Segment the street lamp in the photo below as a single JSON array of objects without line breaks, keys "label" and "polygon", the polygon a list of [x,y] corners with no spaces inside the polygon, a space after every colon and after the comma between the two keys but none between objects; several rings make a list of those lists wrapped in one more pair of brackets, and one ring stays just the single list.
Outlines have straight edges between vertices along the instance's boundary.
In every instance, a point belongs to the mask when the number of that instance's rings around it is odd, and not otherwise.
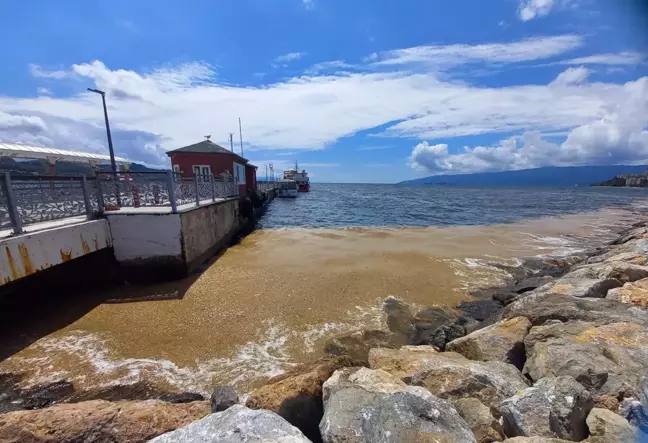
[{"label": "street lamp", "polygon": [[87,88],[88,91],[96,93],[101,95],[102,99],[105,122],[109,147],[109,151],[114,182],[115,186],[115,189],[117,204],[121,208],[121,203],[117,173],[117,167],[115,159],[111,135],[107,110],[105,96],[105,92],[97,89]]}]

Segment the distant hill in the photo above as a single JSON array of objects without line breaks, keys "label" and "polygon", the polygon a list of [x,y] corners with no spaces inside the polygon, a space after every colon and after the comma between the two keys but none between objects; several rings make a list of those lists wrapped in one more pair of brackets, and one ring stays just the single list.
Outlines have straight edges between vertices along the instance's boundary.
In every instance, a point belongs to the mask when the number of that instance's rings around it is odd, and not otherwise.
[{"label": "distant hill", "polygon": [[610,165],[607,166],[546,167],[522,170],[497,172],[449,175],[439,175],[401,182],[401,184],[415,185],[424,184],[435,184],[479,186],[587,186],[609,180],[613,177],[623,174],[640,174],[648,170],[648,165]]},{"label": "distant hill", "polygon": [[[37,160],[17,161],[8,157],[0,157],[0,171],[4,172],[6,171],[19,174],[34,174],[47,175],[50,173],[48,164],[42,161]],[[56,167],[56,175],[81,175],[92,176],[93,172],[87,164],[66,162],[57,162]],[[131,163],[129,170],[132,172],[158,171],[158,169],[153,169],[137,163]],[[111,171],[110,165],[100,165],[98,170],[105,171]]]},{"label": "distant hill", "polygon": [[592,186],[602,186],[625,187],[648,187],[648,171],[638,174],[620,174],[609,180],[597,183]]}]

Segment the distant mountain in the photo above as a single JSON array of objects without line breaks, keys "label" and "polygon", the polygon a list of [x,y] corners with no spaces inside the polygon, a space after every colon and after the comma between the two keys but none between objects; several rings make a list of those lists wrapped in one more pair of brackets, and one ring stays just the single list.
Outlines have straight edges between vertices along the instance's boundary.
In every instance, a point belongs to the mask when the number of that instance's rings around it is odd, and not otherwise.
[{"label": "distant mountain", "polygon": [[462,185],[470,186],[587,186],[606,181],[613,177],[623,174],[640,174],[648,170],[648,165],[610,165],[607,166],[546,167],[512,171],[449,175],[439,175],[401,182],[401,184],[415,185],[426,184]]},{"label": "distant mountain", "polygon": [[638,174],[620,174],[609,180],[593,184],[595,186],[602,186],[625,187],[648,187],[648,171]]}]

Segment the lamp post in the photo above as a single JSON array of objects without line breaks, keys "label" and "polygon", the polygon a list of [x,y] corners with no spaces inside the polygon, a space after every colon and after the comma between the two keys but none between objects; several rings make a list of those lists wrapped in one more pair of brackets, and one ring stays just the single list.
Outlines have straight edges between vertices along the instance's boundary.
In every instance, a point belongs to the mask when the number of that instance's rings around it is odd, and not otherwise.
[{"label": "lamp post", "polygon": [[97,89],[87,88],[88,91],[96,93],[101,95],[102,99],[107,135],[111,165],[115,187],[116,200],[119,207],[121,207],[121,201],[119,189],[119,184],[117,174],[117,167],[115,159],[112,141],[107,110],[105,96],[105,92]]}]

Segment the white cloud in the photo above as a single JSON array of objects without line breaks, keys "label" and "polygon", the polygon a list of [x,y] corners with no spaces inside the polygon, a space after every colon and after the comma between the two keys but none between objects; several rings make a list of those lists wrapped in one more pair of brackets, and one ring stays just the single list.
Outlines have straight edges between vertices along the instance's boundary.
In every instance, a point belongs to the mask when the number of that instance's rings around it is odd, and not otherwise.
[{"label": "white cloud", "polygon": [[275,58],[274,61],[276,63],[289,63],[300,59],[306,55],[306,53],[302,52],[291,52],[293,53],[289,53],[281,55]]},{"label": "white cloud", "polygon": [[590,56],[571,59],[559,62],[559,64],[576,65],[586,65],[590,64],[605,65],[634,65],[643,63],[646,59],[646,54],[628,51],[628,52],[611,53],[603,54],[598,54]]},{"label": "white cloud", "polygon": [[537,17],[542,17],[548,15],[554,5],[554,0],[520,0],[519,9],[519,13],[520,19],[524,21],[528,21],[533,19]]},{"label": "white cloud", "polygon": [[358,151],[370,151],[383,150],[391,148],[391,146],[387,145],[372,145],[370,146],[362,146],[356,149]]},{"label": "white cloud", "polygon": [[36,116],[31,116],[16,114],[11,114],[0,111],[0,131],[12,131],[37,133],[47,130],[47,126],[41,118]]},{"label": "white cloud", "polygon": [[611,104],[600,118],[572,129],[563,143],[559,144],[549,142],[543,139],[540,133],[534,131],[524,133],[520,144],[515,137],[504,140],[497,146],[486,147],[482,146],[464,148],[463,152],[450,154],[447,144],[431,145],[427,142],[419,143],[413,150],[408,162],[412,167],[435,173],[464,173],[480,171],[490,171],[513,170],[552,165],[561,166],[566,165],[644,163],[648,160],[648,76],[636,81],[627,83],[620,89],[617,103]]},{"label": "white cloud", "polygon": [[37,93],[41,95],[50,95],[52,94],[50,90],[48,88],[42,87],[38,87],[37,89]]},{"label": "white cloud", "polygon": [[550,86],[557,86],[555,87],[563,86],[580,84],[584,82],[589,78],[590,70],[582,66],[577,68],[569,68],[563,72],[559,74],[555,80],[551,82]]},{"label": "white cloud", "polygon": [[518,42],[471,45],[462,44],[421,46],[411,48],[395,50],[372,55],[372,59],[377,59],[374,65],[399,65],[419,63],[437,66],[454,66],[466,63],[486,62],[497,63],[512,63],[544,59],[559,55],[582,46],[584,40],[580,35],[566,35],[529,38]]},{"label": "white cloud", "polygon": [[310,9],[309,10],[314,8],[315,4],[314,0],[302,0],[302,2],[306,9]]},{"label": "white cloud", "polygon": [[73,76],[73,73],[62,70],[53,70],[49,71],[44,69],[39,65],[35,64],[28,65],[31,75],[35,77],[42,78],[61,79]]}]

